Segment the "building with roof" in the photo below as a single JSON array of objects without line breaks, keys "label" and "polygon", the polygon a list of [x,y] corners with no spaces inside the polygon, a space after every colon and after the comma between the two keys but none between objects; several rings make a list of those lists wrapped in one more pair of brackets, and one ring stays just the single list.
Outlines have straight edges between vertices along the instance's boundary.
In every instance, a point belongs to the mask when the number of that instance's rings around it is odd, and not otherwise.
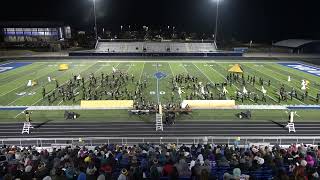
[{"label": "building with roof", "polygon": [[36,21],[13,21],[11,22],[0,22],[0,34],[2,42],[12,43],[16,43],[49,42],[53,42],[57,41],[71,38],[71,27],[59,22]]},{"label": "building with roof", "polygon": [[304,53],[320,53],[320,40],[315,40],[297,39],[287,39],[289,40],[284,40],[274,43],[273,46],[287,49],[292,53],[299,53],[297,54]]}]

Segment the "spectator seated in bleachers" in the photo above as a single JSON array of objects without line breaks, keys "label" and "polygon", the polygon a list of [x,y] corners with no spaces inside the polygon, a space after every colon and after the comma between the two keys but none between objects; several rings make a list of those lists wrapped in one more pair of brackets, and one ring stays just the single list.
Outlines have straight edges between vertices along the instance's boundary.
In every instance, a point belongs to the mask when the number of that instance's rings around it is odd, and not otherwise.
[{"label": "spectator seated in bleachers", "polygon": [[0,179],[38,179],[42,180],[59,179],[96,179],[100,180],[109,179],[127,180],[150,179],[154,180],[161,179],[261,179],[274,179],[278,180],[295,179],[319,179],[319,170],[318,166],[320,155],[320,149],[316,146],[299,145],[294,144],[286,148],[278,146],[272,146],[258,147],[254,146],[247,148],[237,148],[221,145],[193,145],[189,146],[183,145],[178,147],[174,144],[163,145],[143,144],[132,146],[110,144],[97,147],[69,147],[58,149],[46,149],[38,150],[34,147],[21,148],[14,146],[5,146],[0,149],[1,156],[4,157],[0,164]]}]

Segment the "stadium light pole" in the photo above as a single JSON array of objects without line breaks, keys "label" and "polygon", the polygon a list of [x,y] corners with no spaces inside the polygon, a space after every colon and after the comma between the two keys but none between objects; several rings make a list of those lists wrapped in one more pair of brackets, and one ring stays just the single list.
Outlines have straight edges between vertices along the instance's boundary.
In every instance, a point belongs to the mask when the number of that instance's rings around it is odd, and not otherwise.
[{"label": "stadium light pole", "polygon": [[212,1],[216,2],[216,15],[215,30],[214,39],[215,45],[217,43],[217,39],[218,29],[219,13],[219,9],[220,1],[222,0],[214,0]]},{"label": "stadium light pole", "polygon": [[94,32],[95,30],[94,34],[95,32],[95,37],[96,41],[98,41],[97,26],[96,10],[96,0],[91,0],[93,1],[93,5],[94,17]]}]

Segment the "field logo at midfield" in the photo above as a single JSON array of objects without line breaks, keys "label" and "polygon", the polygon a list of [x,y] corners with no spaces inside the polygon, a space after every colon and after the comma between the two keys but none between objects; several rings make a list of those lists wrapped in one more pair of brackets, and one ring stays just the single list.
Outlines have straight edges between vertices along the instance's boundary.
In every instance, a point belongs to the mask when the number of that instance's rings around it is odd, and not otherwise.
[{"label": "field logo at midfield", "polygon": [[154,75],[156,78],[160,80],[161,79],[166,77],[167,75],[165,73],[161,72],[156,72]]},{"label": "field logo at midfield", "polygon": [[284,66],[304,72],[320,77],[320,68],[318,67],[316,67],[300,63],[278,63]]},{"label": "field logo at midfield", "polygon": [[12,63],[0,64],[0,73],[2,73],[8,71],[24,66],[31,64],[33,63],[27,62],[10,62]]}]

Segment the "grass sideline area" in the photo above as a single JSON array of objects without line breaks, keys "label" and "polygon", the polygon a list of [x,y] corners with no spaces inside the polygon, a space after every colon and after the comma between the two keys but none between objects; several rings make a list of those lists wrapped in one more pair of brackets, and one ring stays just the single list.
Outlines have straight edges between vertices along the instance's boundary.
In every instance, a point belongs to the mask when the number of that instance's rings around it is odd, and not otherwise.
[{"label": "grass sideline area", "polygon": [[[155,114],[147,115],[129,115],[128,110],[76,110],[71,112],[80,113],[80,118],[76,120],[71,120],[69,121],[84,122],[118,122],[143,121],[147,123],[154,123],[155,118]],[[195,110],[189,115],[179,115],[176,120],[179,122],[198,121],[231,121],[236,122],[241,120],[234,115],[241,112],[241,110]],[[268,121],[272,120],[276,121],[287,122],[288,118],[286,111],[282,110],[252,110],[252,119],[244,121]],[[33,122],[42,122],[46,121],[59,122],[69,122],[64,119],[64,111],[33,111],[31,116]],[[0,111],[0,123],[7,122],[25,122],[25,115],[19,111]],[[310,122],[319,121],[319,110],[305,110],[303,111],[297,111],[298,116],[294,118],[295,122]]]}]

